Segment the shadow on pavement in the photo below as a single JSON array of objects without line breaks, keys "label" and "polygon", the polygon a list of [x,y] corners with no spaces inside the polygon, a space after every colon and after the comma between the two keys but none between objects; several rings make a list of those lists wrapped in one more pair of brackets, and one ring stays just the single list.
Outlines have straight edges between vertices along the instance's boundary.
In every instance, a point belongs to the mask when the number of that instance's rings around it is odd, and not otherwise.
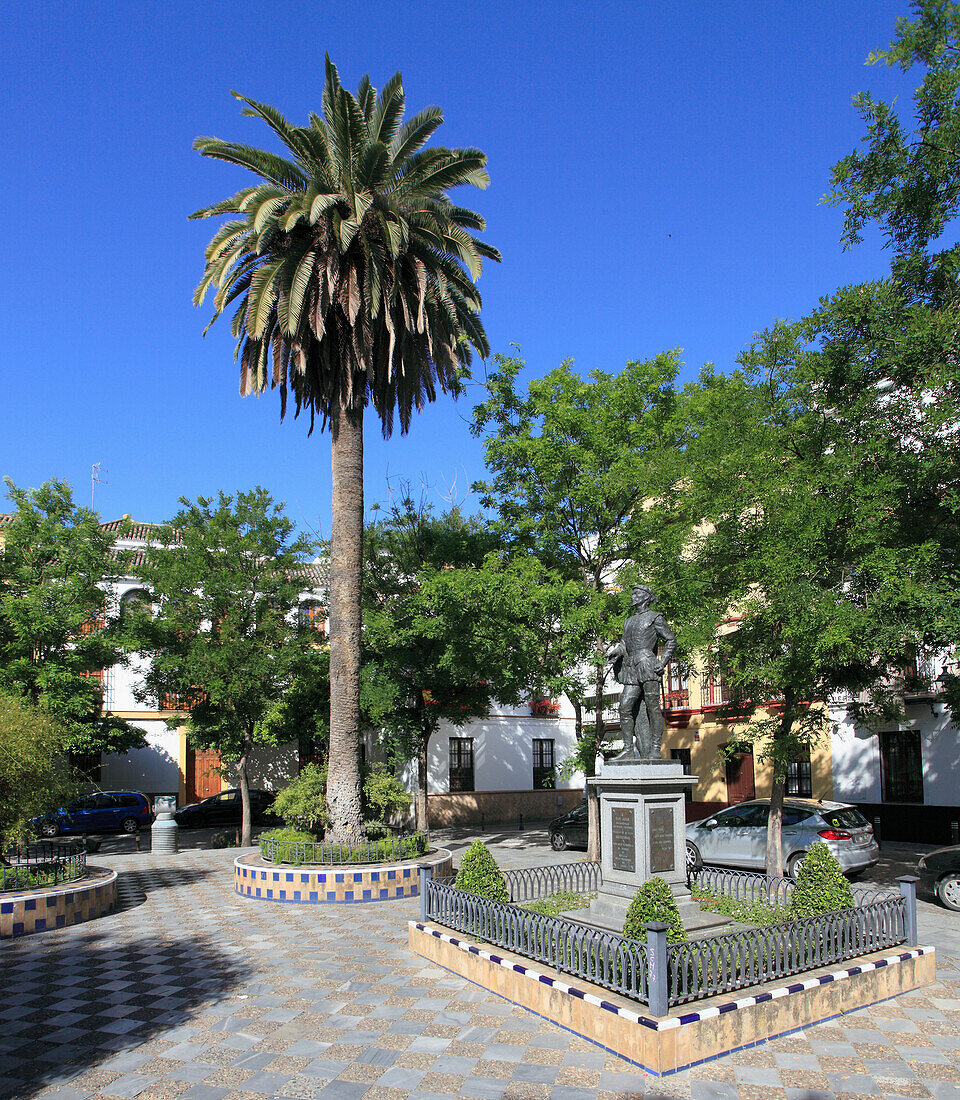
[{"label": "shadow on pavement", "polygon": [[4,1016],[0,1032],[0,1096],[25,1100],[52,1086],[63,1085],[95,1065],[116,1062],[115,1072],[134,1072],[134,1061],[147,1062],[148,1057],[123,1053],[161,1035],[167,1035],[188,1021],[199,1005],[220,1002],[243,976],[235,961],[203,938],[188,936],[168,939],[150,935],[133,942],[120,942],[105,933],[78,940],[74,937],[51,950],[48,941],[39,944],[26,940],[4,947]]}]

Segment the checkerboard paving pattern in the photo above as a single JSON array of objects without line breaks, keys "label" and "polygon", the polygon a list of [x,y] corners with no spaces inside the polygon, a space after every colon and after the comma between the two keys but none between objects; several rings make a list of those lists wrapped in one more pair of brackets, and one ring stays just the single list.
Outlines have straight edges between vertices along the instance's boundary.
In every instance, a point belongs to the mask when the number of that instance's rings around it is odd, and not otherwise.
[{"label": "checkerboard paving pattern", "polygon": [[660,1080],[528,1012],[415,957],[406,949],[407,921],[417,917],[417,901],[310,907],[267,905],[235,894],[231,851],[114,857],[128,896],[147,900],[85,925],[0,943],[0,1097],[87,1100],[136,1097],[140,1100],[300,1100],[306,1098],[385,1100],[461,1096],[487,1100],[618,1100],[625,1097],[736,1098],[766,1100],[817,1100],[893,1097],[960,1097],[960,969],[938,941],[938,983],[884,1004]]}]

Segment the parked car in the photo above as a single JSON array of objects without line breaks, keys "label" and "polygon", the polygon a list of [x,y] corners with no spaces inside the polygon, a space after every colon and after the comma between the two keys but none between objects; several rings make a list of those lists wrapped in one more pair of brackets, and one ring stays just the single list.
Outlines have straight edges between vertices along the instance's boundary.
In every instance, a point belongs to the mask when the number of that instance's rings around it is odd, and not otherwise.
[{"label": "parked car", "polygon": [[78,798],[65,807],[33,819],[31,824],[41,836],[50,838],[63,834],[93,834],[119,832],[135,834],[142,828],[148,828],[153,820],[150,802],[146,795],[138,791],[105,791],[86,795]]},{"label": "parked car", "polygon": [[918,860],[919,888],[922,892],[935,895],[946,908],[955,911],[960,911],[960,846],[948,846],[929,852]]},{"label": "parked car", "polygon": [[586,800],[566,814],[553,819],[548,825],[551,847],[556,851],[562,851],[569,847],[587,847],[588,829],[587,804]]},{"label": "parked car", "polygon": [[[878,863],[879,852],[870,823],[854,805],[788,797],[783,803],[781,855],[788,876],[796,878],[807,850],[814,843],[823,841],[837,859],[846,874],[855,874]],[[770,799],[760,799],[732,806],[701,821],[686,826],[687,865],[692,871],[705,863],[757,870],[764,870],[767,828]]]},{"label": "parked car", "polygon": [[[242,804],[240,789],[228,789],[199,802],[186,805],[174,814],[174,818],[181,828],[240,825],[242,821]],[[272,812],[274,793],[261,790],[250,790],[251,812],[253,824],[276,824],[279,820]]]}]

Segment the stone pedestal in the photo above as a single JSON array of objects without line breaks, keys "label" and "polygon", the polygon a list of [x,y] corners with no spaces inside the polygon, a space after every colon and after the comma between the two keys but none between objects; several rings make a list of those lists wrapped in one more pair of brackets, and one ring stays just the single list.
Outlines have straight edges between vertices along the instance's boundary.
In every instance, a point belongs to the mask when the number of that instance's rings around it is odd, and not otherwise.
[{"label": "stone pedestal", "polygon": [[684,774],[682,763],[670,760],[646,760],[635,763],[618,765],[607,763],[596,777],[587,781],[596,788],[599,801],[600,844],[603,884],[598,897],[581,917],[587,923],[618,932],[622,931],[626,910],[641,885],[651,877],[659,877],[668,883],[676,899],[685,927],[689,930],[698,930],[727,923],[726,919],[703,913],[691,898],[686,879],[685,792],[697,782],[697,777]]}]

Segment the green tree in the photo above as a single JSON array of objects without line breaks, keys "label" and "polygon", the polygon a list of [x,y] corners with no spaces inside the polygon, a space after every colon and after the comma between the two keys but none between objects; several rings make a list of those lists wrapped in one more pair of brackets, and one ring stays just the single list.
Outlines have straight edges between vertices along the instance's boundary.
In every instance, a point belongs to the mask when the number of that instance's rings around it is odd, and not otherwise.
[{"label": "green tree", "polygon": [[0,862],[4,861],[8,843],[26,830],[30,818],[55,809],[66,801],[72,790],[64,752],[69,737],[57,719],[28,705],[24,701],[0,695]]},{"label": "green tree", "polygon": [[[717,622],[734,610],[741,621],[716,639],[715,659],[733,698],[725,713],[773,764],[774,780],[767,849],[767,871],[780,873],[780,813],[786,768],[798,749],[827,731],[822,713],[808,703],[846,695],[856,716],[871,722],[902,716],[902,676],[891,674],[909,658],[928,658],[960,641],[960,506],[957,249],[950,241],[960,193],[957,92],[960,87],[960,20],[956,4],[916,4],[914,21],[901,20],[892,48],[872,57],[905,68],[920,62],[927,70],[916,96],[916,130],[909,134],[892,107],[863,94],[857,101],[867,125],[866,151],[852,154],[834,167],[832,202],[847,205],[844,242],[852,245],[868,224],[876,223],[894,252],[889,278],[840,289],[798,324],[779,323],[758,337],[741,359],[743,370],[726,379],[708,373],[683,396],[689,428],[682,493],[670,499],[671,517],[686,534],[685,554],[664,561],[660,584],[689,645],[707,644]],[[763,700],[777,700],[773,715],[756,714]]]},{"label": "green tree", "polygon": [[101,673],[124,658],[109,604],[109,582],[123,567],[113,548],[113,538],[101,528],[96,513],[75,505],[69,484],[54,479],[36,489],[20,489],[6,478],[9,496],[15,507],[0,556],[0,691],[21,697],[38,710],[51,716],[64,732],[64,749],[71,753],[123,752],[144,743],[142,732],[116,717],[104,715]]},{"label": "green tree", "polygon": [[[584,600],[570,601],[560,627],[567,669],[580,670],[580,679],[570,676],[567,693],[577,713],[579,767],[592,776],[597,746],[603,731],[603,695],[611,670],[604,653],[624,621],[619,587],[630,580],[621,571],[628,544],[645,559],[649,546],[662,547],[671,535],[642,502],[672,492],[678,466],[680,432],[675,417],[674,383],[678,366],[675,353],[665,353],[647,362],[630,362],[619,375],[595,371],[581,378],[570,361],[524,388],[517,384],[523,361],[496,356],[496,370],[487,377],[487,399],[474,410],[474,432],[483,438],[490,480],[477,486],[484,504],[497,510],[496,528],[508,545],[534,549],[544,562],[583,588]],[[583,722],[584,698],[592,685],[596,715],[591,727]],[[596,799],[591,799],[591,852],[597,853]]]},{"label": "green tree", "polygon": [[442,719],[458,726],[488,714],[493,700],[515,705],[532,692],[552,691],[566,683],[560,625],[571,604],[580,600],[580,590],[547,570],[529,554],[512,558],[495,549],[497,538],[480,520],[466,518],[454,509],[437,518],[408,498],[393,508],[388,518],[368,526],[366,561],[364,710],[370,724],[385,731],[396,757],[418,761],[418,788],[415,807],[417,829],[427,829],[428,746]]},{"label": "green tree", "polygon": [[263,488],[232,495],[220,493],[217,502],[200,496],[195,503],[181,497],[182,509],[167,526],[160,528],[138,571],[156,601],[152,609],[135,609],[130,617],[131,644],[151,660],[140,691],[141,699],[174,696],[188,713],[188,737],[198,747],[217,750],[225,764],[233,765],[242,795],[242,844],[251,844],[251,827],[248,768],[255,745],[276,743],[267,720],[300,668],[308,638],[296,627],[298,596],[305,586],[302,562],[313,546],[306,538],[293,539],[293,524]]},{"label": "green tree", "polygon": [[242,97],[245,113],[265,120],[285,148],[285,156],[213,138],[198,138],[194,146],[203,154],[253,171],[261,181],[193,216],[240,215],[222,226],[207,248],[205,273],[194,298],[197,304],[214,288],[214,320],[230,303],[237,303],[232,323],[240,366],[241,395],[279,386],[283,417],[289,386],[297,407],[331,428],[333,504],[330,589],[331,697],[329,798],[335,836],[340,840],[359,840],[362,829],[359,773],[361,594],[363,523],[362,409],[371,402],[388,436],[397,411],[402,432],[409,430],[412,414],[442,391],[457,394],[474,350],[488,355],[487,340],[479,317],[480,297],[474,285],[484,258],[499,259],[498,252],[472,235],[485,227],[482,217],[450,201],[447,191],[459,185],[487,186],[486,157],[477,149],[424,148],[444,116],[432,106],[403,124],[404,94],[399,73],[378,93],[364,76],[354,96],[346,90],[328,57],[321,115],[311,114],[308,126],[293,126],[273,108]]}]

